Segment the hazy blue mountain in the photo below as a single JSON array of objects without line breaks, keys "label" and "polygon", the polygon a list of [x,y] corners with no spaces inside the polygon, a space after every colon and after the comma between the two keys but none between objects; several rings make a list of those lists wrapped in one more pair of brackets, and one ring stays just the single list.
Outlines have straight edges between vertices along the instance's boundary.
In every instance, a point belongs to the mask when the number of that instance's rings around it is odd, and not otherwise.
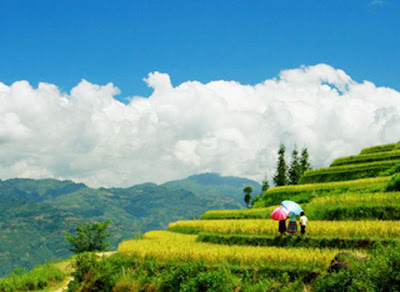
[{"label": "hazy blue mountain", "polygon": [[258,190],[261,188],[259,184],[250,180],[232,177],[222,177],[217,174],[200,174],[181,180],[174,181],[159,185],[148,183],[133,186],[128,188],[92,189],[83,184],[52,179],[35,180],[31,179],[12,179],[0,182],[0,276],[7,274],[18,266],[29,268],[46,261],[58,260],[69,256],[68,246],[65,242],[63,231],[71,231],[80,222],[105,220],[109,218],[113,221],[110,227],[112,234],[111,242],[114,249],[121,240],[132,238],[138,232],[144,232],[149,230],[166,228],[169,222],[184,219],[191,219],[210,209],[236,209],[242,206],[243,195],[242,190],[245,186],[249,185]]}]

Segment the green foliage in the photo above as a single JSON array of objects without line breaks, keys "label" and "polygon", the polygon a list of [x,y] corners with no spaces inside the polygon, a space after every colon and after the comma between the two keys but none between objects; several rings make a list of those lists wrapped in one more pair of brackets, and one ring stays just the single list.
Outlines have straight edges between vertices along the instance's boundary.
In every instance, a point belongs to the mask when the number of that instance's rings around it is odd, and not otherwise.
[{"label": "green foliage", "polygon": [[292,153],[292,156],[290,166],[288,172],[288,184],[291,185],[297,185],[302,173],[301,164],[300,166],[300,161],[296,147],[295,147]]},{"label": "green foliage", "polygon": [[362,261],[354,261],[346,268],[341,269],[337,272],[326,272],[320,275],[313,284],[313,291],[322,291],[326,292],[343,291],[400,291],[400,251],[398,243],[392,245],[379,247],[373,250],[372,256]]},{"label": "green foliage", "polygon": [[278,153],[278,159],[276,167],[276,173],[274,177],[273,178],[274,183],[276,186],[280,186],[287,185],[288,183],[287,173],[288,167],[286,162],[285,153],[285,146],[281,143]]},{"label": "green foliage", "polygon": [[393,191],[399,192],[400,190],[400,174],[396,174],[398,175],[394,175],[389,182],[386,188],[386,191],[390,192]]},{"label": "green foliage", "polygon": [[360,154],[365,155],[363,154],[367,154],[379,152],[393,151],[397,144],[385,144],[387,145],[383,145],[375,146],[363,149],[360,153]]},{"label": "green foliage", "polygon": [[305,147],[302,151],[300,159],[300,176],[302,176],[303,175],[305,171],[313,169],[312,168],[311,163],[309,159],[308,149],[306,148]]},{"label": "green foliage", "polygon": [[249,204],[251,200],[251,194],[253,191],[252,187],[248,186],[243,189],[244,194],[245,192],[244,201],[247,205],[248,208],[249,206]]},{"label": "green foliage", "polygon": [[252,267],[231,264],[227,262],[223,262],[217,265],[209,264],[199,261],[184,261],[172,260],[162,261],[149,257],[144,259],[136,256],[124,256],[117,254],[109,257],[100,259],[91,254],[80,254],[76,268],[75,279],[69,285],[69,291],[112,291],[116,292],[123,291],[261,291],[269,290],[274,291],[291,291],[290,289],[304,288],[303,282],[308,283],[320,273],[306,267],[293,267],[289,266],[271,267],[267,264],[255,271]]},{"label": "green foliage", "polygon": [[380,152],[362,155],[357,155],[339,158],[335,159],[331,165],[329,166],[334,167],[344,165],[348,165],[373,162],[391,160],[399,160],[400,158],[400,151],[392,151],[388,152]]},{"label": "green foliage", "polygon": [[269,189],[270,187],[269,182],[267,178],[267,175],[265,175],[265,177],[263,181],[262,182],[262,191],[263,193]]},{"label": "green foliage", "polygon": [[111,221],[112,220],[108,220],[104,222],[99,222],[93,223],[87,222],[86,224],[80,223],[75,227],[76,235],[72,235],[68,232],[65,232],[66,240],[72,247],[70,250],[75,253],[79,253],[97,251],[105,251],[109,247],[110,243],[106,242],[106,238],[112,235],[106,230]]},{"label": "green foliage", "polygon": [[207,232],[199,232],[198,234],[197,241],[217,244],[232,245],[268,246],[287,247],[327,248],[354,249],[354,248],[361,249],[369,249],[379,244],[387,245],[394,241],[393,240],[378,238],[365,238],[361,237],[357,238],[345,238],[338,236],[310,236],[304,237],[300,235],[288,236],[276,236],[245,234],[227,234]]},{"label": "green foliage", "polygon": [[375,177],[379,175],[382,171],[389,169],[400,162],[399,160],[394,160],[392,161],[385,161],[375,162],[360,164],[356,164],[340,166],[328,168],[324,168],[313,170],[306,171],[300,180],[298,184],[304,184],[317,183],[339,181],[352,180],[371,177]]},{"label": "green foliage", "polygon": [[13,272],[10,277],[0,279],[0,292],[25,291],[29,291],[41,289],[48,287],[53,284],[63,281],[65,277],[64,273],[59,269],[52,264],[47,263],[36,267],[31,271],[27,272],[22,269],[18,269]]},{"label": "green foliage", "polygon": [[381,171],[379,174],[379,176],[391,176],[395,174],[400,172],[400,163],[398,164],[397,164],[386,170]]}]

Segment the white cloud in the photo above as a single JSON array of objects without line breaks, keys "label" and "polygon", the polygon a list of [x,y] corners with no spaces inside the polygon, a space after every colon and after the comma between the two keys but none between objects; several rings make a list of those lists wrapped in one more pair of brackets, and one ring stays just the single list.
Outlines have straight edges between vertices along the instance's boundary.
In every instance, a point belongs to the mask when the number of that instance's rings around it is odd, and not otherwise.
[{"label": "white cloud", "polygon": [[382,6],[386,4],[386,1],[382,0],[373,0],[369,2],[369,6]]},{"label": "white cloud", "polygon": [[272,177],[276,159],[276,152],[280,142],[286,143],[290,151],[294,143],[300,148],[307,145],[314,165],[318,167],[327,166],[335,157],[359,153],[362,147],[394,142],[400,139],[400,92],[389,88],[379,87],[368,81],[360,83],[354,81],[344,72],[323,64],[282,71],[278,77],[252,86],[230,81],[215,81],[205,84],[195,81],[189,81],[173,87],[167,74],[151,73],[145,81],[155,90],[149,98],[135,97],[126,105],[113,98],[120,92],[112,83],[101,86],[82,80],[68,95],[60,92],[55,85],[42,83],[35,89],[26,81],[16,82],[9,86],[0,83],[0,177],[4,179],[14,177],[53,177],[84,182],[91,186],[127,186],[146,181],[162,182],[197,173],[210,171],[262,180],[265,172]]}]

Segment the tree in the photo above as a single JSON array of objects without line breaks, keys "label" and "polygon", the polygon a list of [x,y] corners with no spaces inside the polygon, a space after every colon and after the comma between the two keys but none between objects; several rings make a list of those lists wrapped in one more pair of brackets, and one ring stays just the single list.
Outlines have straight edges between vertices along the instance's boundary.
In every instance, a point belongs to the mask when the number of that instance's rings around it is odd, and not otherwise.
[{"label": "tree", "polygon": [[292,157],[290,167],[288,171],[288,176],[289,184],[292,185],[297,185],[299,180],[301,176],[302,175],[301,170],[300,160],[298,156],[298,152],[295,145],[295,147],[292,153]]},{"label": "tree", "polygon": [[278,153],[278,159],[276,169],[276,173],[274,177],[273,176],[273,180],[276,186],[280,186],[287,185],[288,181],[287,176],[287,166],[285,158],[285,148],[284,144],[281,144]]},{"label": "tree", "polygon": [[309,156],[307,148],[304,148],[302,151],[300,161],[300,176],[302,176],[303,175],[305,171],[310,170],[312,169],[311,164],[309,160]]},{"label": "tree", "polygon": [[270,186],[269,185],[268,178],[267,180],[267,176],[265,173],[265,177],[263,181],[262,182],[262,193],[263,193],[268,190]]},{"label": "tree", "polygon": [[244,200],[247,205],[248,208],[249,206],[249,204],[251,200],[251,194],[253,190],[252,187],[248,186],[244,188],[243,191],[245,193]]},{"label": "tree", "polygon": [[105,251],[109,247],[109,243],[105,241],[107,236],[108,238],[111,234],[105,230],[111,222],[111,220],[106,220],[105,222],[87,223],[86,224],[80,223],[74,228],[76,235],[72,235],[68,232],[64,232],[66,237],[66,241],[71,245],[70,251],[77,253],[96,251]]}]

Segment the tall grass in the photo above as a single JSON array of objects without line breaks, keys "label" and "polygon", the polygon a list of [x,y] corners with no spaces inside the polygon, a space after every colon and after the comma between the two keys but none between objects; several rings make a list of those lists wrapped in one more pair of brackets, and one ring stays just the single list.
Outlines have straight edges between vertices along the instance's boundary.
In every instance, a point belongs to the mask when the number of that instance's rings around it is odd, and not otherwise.
[{"label": "tall grass", "polygon": [[364,178],[373,177],[379,176],[380,172],[382,172],[400,163],[400,160],[392,160],[390,161],[384,161],[365,163],[361,164],[347,165],[328,168],[324,168],[313,170],[306,171],[300,180],[298,184],[316,183],[338,181],[352,180]]},{"label": "tall grass", "polygon": [[43,265],[37,266],[32,270],[28,272],[22,273],[15,273],[8,277],[0,279],[0,292],[23,291],[30,291],[34,290],[43,289],[52,285],[53,284],[63,281],[66,275],[58,268],[53,264],[45,264]]},{"label": "tall grass", "polygon": [[344,157],[335,159],[331,165],[329,166],[334,167],[344,165],[345,165],[374,162],[380,161],[391,160],[399,160],[400,158],[400,151],[391,151],[389,152],[380,152],[362,155],[357,155]]}]

